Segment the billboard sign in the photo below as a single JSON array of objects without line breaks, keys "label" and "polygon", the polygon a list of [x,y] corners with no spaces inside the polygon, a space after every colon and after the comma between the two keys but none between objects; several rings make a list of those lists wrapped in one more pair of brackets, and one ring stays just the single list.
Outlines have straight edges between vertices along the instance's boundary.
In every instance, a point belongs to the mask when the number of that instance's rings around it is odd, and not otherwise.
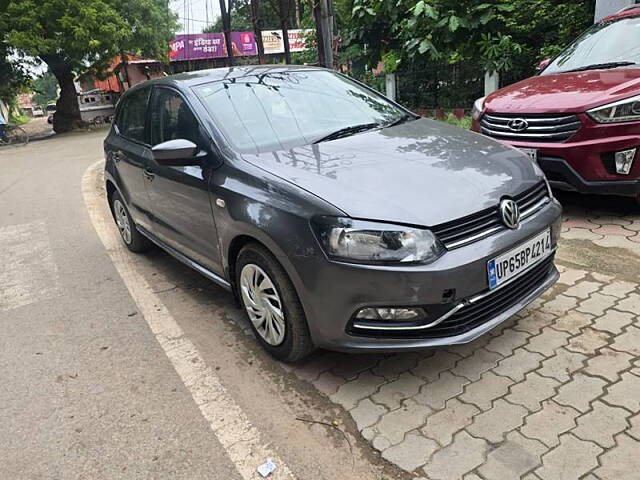
[{"label": "billboard sign", "polygon": [[[261,31],[265,54],[271,54],[284,53],[284,47],[283,34],[282,30],[265,30]],[[315,30],[310,29],[294,29],[288,31],[289,43],[291,52],[299,52],[307,49],[306,42],[306,37]]]},{"label": "billboard sign", "polygon": [[[187,34],[177,35],[174,40],[170,43],[170,49],[169,56],[171,61],[196,60],[200,59],[221,58],[227,57],[227,52],[224,35],[223,33],[201,33],[199,34]],[[235,56],[252,56],[257,55],[257,48],[253,32],[232,32],[231,37],[233,52]]]}]

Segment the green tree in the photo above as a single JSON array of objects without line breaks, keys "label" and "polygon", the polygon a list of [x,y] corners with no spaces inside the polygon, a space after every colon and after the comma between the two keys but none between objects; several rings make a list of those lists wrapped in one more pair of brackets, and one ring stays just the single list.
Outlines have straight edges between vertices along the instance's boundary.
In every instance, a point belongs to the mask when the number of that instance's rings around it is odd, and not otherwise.
[{"label": "green tree", "polygon": [[561,2],[550,0],[404,0],[391,1],[371,0],[354,0],[351,16],[345,29],[346,45],[367,45],[367,59],[371,65],[384,58],[391,58],[405,65],[419,66],[432,62],[454,63],[470,59],[479,60],[487,69],[508,70],[527,64],[532,65],[545,53],[557,50],[560,45],[564,45],[592,23],[595,2],[591,0],[569,0]]},{"label": "green tree", "polygon": [[4,11],[7,43],[21,52],[38,58],[48,66],[50,71],[56,78],[61,90],[54,119],[54,129],[58,132],[71,130],[81,120],[74,81],[76,76],[88,72],[97,76],[103,74],[110,60],[118,53],[129,52],[165,60],[168,49],[168,44],[177,28],[176,16],[170,11],[166,0],[0,0],[5,6],[0,12]]},{"label": "green tree", "polygon": [[50,102],[57,99],[58,95],[57,88],[58,90],[58,84],[54,74],[47,72],[35,78],[31,83],[32,88],[35,93],[33,97],[34,102],[39,105],[44,106]]}]

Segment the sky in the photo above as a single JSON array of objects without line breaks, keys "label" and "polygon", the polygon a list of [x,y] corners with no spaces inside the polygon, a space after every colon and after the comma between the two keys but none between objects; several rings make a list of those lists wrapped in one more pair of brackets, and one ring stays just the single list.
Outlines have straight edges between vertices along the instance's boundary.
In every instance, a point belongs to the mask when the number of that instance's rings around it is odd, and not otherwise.
[{"label": "sky", "polygon": [[170,0],[170,8],[179,16],[179,20],[181,24],[181,29],[176,33],[200,33],[203,28],[207,26],[207,17],[209,24],[214,23],[215,19],[220,15],[219,0]]}]

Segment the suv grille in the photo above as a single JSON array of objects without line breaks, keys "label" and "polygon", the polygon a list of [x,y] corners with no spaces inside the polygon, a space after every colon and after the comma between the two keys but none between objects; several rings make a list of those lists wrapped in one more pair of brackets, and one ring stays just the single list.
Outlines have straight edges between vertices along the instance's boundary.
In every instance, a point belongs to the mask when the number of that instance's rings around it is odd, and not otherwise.
[{"label": "suv grille", "polygon": [[562,142],[574,135],[581,128],[581,123],[577,115],[522,114],[524,115],[497,113],[483,114],[480,121],[481,133],[491,137],[506,140],[540,142]]},{"label": "suv grille", "polygon": [[[498,206],[496,206],[462,218],[433,227],[430,229],[449,250],[463,246],[498,232],[507,229],[501,219]],[[550,200],[547,185],[543,181],[535,186],[513,197],[519,208],[522,220],[532,215]]]}]

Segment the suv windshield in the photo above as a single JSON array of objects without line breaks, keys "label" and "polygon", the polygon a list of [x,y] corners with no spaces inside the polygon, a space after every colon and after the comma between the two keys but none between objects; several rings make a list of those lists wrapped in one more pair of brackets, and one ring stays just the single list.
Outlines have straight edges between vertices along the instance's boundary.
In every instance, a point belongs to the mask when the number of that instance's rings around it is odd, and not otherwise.
[{"label": "suv windshield", "polygon": [[640,17],[630,17],[610,22],[603,22],[595,25],[588,30],[566,49],[544,70],[543,74],[549,74],[600,68],[613,68],[631,65],[640,63]]},{"label": "suv windshield", "polygon": [[366,125],[371,128],[392,122],[407,113],[385,99],[341,75],[328,71],[301,70],[297,71],[275,72],[266,71],[234,79],[216,81],[193,88],[227,139],[238,151],[257,153],[291,148],[313,143],[324,138],[335,138],[362,131]]}]

